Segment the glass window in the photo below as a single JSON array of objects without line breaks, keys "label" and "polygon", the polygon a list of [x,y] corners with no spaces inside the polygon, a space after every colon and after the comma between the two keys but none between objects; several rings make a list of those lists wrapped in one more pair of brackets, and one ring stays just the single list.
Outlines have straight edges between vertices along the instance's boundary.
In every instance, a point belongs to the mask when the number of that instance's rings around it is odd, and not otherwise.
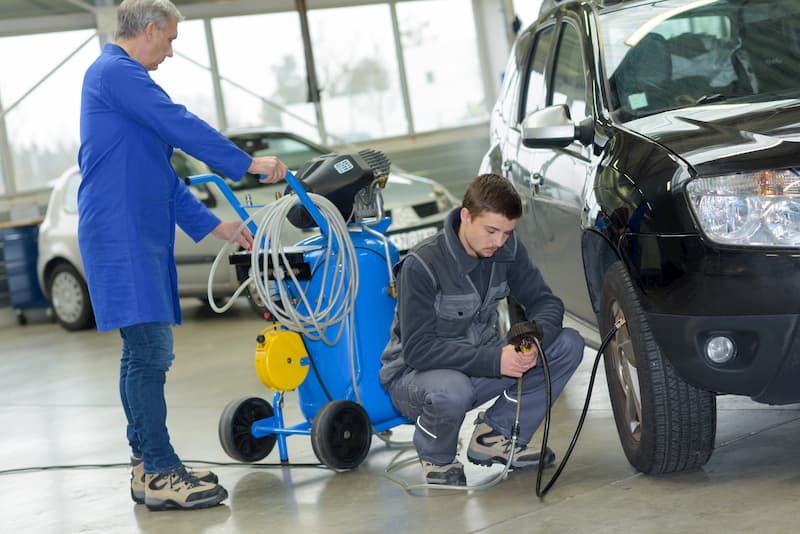
[{"label": "glass window", "polygon": [[258,127],[266,126],[290,130],[317,139],[318,135],[314,106],[308,102],[305,62],[299,18],[296,12],[216,18],[211,23],[222,82],[222,89],[229,128]]},{"label": "glass window", "polygon": [[313,10],[309,12],[309,25],[319,85],[322,92],[322,105],[326,128],[337,141],[353,141],[406,134],[408,130],[399,79],[389,5],[379,5]]},{"label": "glass window", "polygon": [[577,29],[569,24],[564,23],[555,63],[552,100],[552,104],[565,104],[569,107],[572,121],[580,121],[588,115],[586,95],[587,91],[585,76],[585,70],[579,35]]},{"label": "glass window", "polygon": [[78,210],[78,191],[82,178],[79,172],[76,171],[70,175],[64,188],[63,199],[63,209],[65,213],[72,214],[77,214]]},{"label": "glass window", "polygon": [[208,50],[204,27],[201,20],[181,21],[178,26],[178,37],[173,44],[174,56],[165,60],[155,71],[151,71],[151,76],[170,96],[174,102],[184,105],[187,109],[213,126],[218,127],[217,112],[214,99]]},{"label": "glass window", "polygon": [[516,114],[517,106],[517,97],[519,86],[519,72],[517,68],[512,53],[512,57],[505,72],[504,81],[504,85],[502,89],[502,96],[500,100],[502,103],[501,111],[505,120],[511,124],[516,124],[517,120]]},{"label": "glass window", "polygon": [[323,152],[314,148],[307,144],[295,139],[286,137],[268,138],[264,143],[256,149],[251,152],[254,156],[276,155],[286,164],[288,168],[296,170],[306,162],[318,156]]},{"label": "glass window", "polygon": [[422,0],[411,2],[398,2],[397,9],[413,117],[416,130],[421,131],[460,126],[486,120],[488,116],[477,47],[477,40],[471,0]]},{"label": "glass window", "polygon": [[0,38],[0,72],[15,74],[11,76],[0,76],[0,93],[4,107],[9,108],[45,77],[62,61],[77,50],[75,54],[8,112],[5,118],[8,138],[10,145],[16,190],[27,191],[42,188],[50,181],[76,162],[79,143],[79,122],[81,86],[84,72],[100,52],[92,30],[74,31]]},{"label": "glass window", "polygon": [[736,99],[753,99],[753,95],[786,91],[793,94],[797,89],[796,74],[800,63],[800,4],[795,0],[785,0],[741,2],[686,2],[669,0],[655,4],[638,5],[605,14],[600,19],[604,48],[603,53],[611,90],[611,106],[619,120],[629,120],[664,110],[693,106],[699,101],[732,101]]},{"label": "glass window", "polygon": [[525,116],[545,106],[546,88],[546,74],[547,62],[552,49],[555,26],[551,25],[538,33],[530,64],[530,69],[528,79],[528,86],[526,91],[525,112]]},{"label": "glass window", "polygon": [[[249,132],[235,134],[232,138],[233,142],[249,154],[255,156],[274,155],[280,158],[290,170],[296,171],[306,162],[322,154],[330,152],[327,148],[304,139],[291,137],[282,132]],[[248,173],[241,181],[229,183],[233,190],[242,190],[263,187],[258,181],[258,176]]]}]

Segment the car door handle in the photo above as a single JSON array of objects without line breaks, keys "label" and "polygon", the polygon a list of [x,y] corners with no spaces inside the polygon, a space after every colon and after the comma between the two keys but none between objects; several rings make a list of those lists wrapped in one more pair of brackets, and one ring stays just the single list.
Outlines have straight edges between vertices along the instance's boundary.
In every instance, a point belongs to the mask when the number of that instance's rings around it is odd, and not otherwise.
[{"label": "car door handle", "polygon": [[539,173],[534,173],[526,176],[526,180],[527,184],[531,187],[537,187],[541,185],[543,181],[543,176]]},{"label": "car door handle", "polygon": [[504,160],[501,165],[501,170],[503,173],[507,173],[510,171],[511,167],[511,162],[508,160]]}]

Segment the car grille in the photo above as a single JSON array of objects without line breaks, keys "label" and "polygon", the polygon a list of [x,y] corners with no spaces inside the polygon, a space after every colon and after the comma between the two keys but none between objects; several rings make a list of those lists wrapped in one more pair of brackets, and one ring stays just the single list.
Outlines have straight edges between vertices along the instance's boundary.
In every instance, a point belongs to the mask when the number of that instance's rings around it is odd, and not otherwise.
[{"label": "car grille", "polygon": [[433,201],[427,203],[416,205],[413,208],[417,215],[421,218],[430,216],[438,213],[438,207],[437,202]]}]

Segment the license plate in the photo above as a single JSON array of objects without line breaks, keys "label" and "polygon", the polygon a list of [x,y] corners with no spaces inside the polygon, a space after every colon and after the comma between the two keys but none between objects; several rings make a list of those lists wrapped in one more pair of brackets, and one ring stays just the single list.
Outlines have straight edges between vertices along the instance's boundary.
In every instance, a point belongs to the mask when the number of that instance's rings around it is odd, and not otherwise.
[{"label": "license plate", "polygon": [[395,233],[388,235],[388,239],[396,246],[399,252],[405,252],[424,239],[438,233],[439,227],[431,226],[408,231]]}]

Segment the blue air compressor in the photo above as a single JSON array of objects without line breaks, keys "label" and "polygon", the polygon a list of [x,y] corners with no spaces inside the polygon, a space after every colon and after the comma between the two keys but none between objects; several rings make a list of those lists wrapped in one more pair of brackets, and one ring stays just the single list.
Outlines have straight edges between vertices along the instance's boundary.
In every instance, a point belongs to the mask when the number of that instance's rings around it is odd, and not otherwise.
[{"label": "blue air compressor", "polygon": [[[288,187],[281,198],[251,214],[252,206],[242,206],[222,179],[212,174],[188,178],[189,183],[214,182],[254,233],[254,250],[228,253],[228,261],[235,266],[241,285],[235,296],[247,289],[257,292],[271,321],[256,338],[255,367],[260,380],[274,392],[272,402],[252,396],[231,401],[224,409],[219,422],[219,438],[225,452],[237,461],[254,462],[266,457],[278,442],[281,462],[288,462],[287,436],[308,435],[319,461],[336,470],[355,469],[368,454],[373,432],[382,432],[409,421],[398,413],[378,379],[380,357],[387,340],[397,298],[391,267],[399,260],[397,249],[385,235],[391,220],[383,215],[381,191],[388,177],[389,161],[380,151],[364,150],[357,153],[323,155],[310,161],[297,171],[297,176],[287,172]],[[285,393],[296,389],[304,422],[290,426],[285,425],[283,409]],[[287,246],[282,240],[287,223],[299,228],[318,228],[316,235]],[[213,265],[209,285],[220,260],[229,250],[224,246]]]}]

